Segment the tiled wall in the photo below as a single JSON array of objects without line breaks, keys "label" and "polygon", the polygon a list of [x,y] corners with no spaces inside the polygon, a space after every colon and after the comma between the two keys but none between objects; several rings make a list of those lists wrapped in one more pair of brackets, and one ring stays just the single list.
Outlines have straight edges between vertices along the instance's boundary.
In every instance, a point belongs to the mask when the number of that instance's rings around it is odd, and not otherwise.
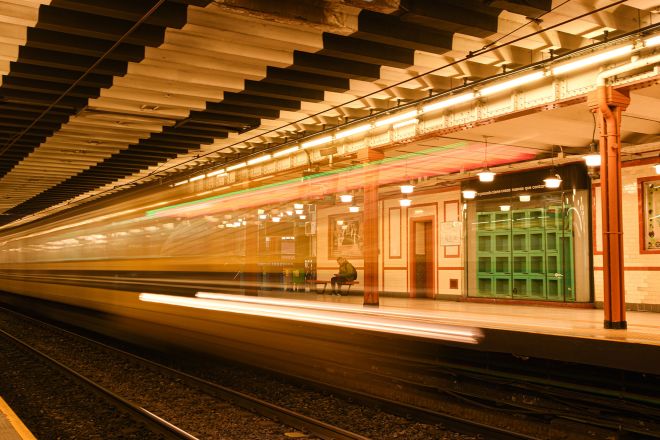
[{"label": "tiled wall", "polygon": [[[640,253],[640,218],[644,214],[640,211],[638,189],[638,179],[656,176],[653,167],[648,164],[629,167],[624,167],[622,171],[623,223],[624,233],[623,237],[625,257],[625,294],[628,307],[632,309],[660,311],[660,253],[650,254]],[[603,302],[603,255],[596,252],[594,256],[594,265],[595,269],[594,278],[595,299],[597,304]],[[601,216],[600,205],[594,212],[595,216]],[[597,229],[596,234],[603,233]]]}]

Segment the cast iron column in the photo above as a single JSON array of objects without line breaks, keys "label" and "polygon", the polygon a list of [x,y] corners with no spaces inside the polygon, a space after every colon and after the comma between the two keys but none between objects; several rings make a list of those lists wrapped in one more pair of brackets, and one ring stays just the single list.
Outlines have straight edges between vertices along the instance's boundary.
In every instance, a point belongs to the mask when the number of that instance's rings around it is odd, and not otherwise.
[{"label": "cast iron column", "polygon": [[[379,250],[378,239],[378,171],[377,166],[366,164],[364,187],[363,228],[364,277],[364,305],[375,306],[379,306],[379,295],[378,286],[379,282],[378,271]],[[366,162],[371,162],[382,159],[384,156],[382,152],[370,149],[366,149],[359,153],[357,158]]]},{"label": "cast iron column", "polygon": [[589,95],[589,104],[591,111],[595,113],[597,117],[600,134],[601,166],[600,170],[603,240],[604,306],[604,327],[608,329],[627,329],[624,276],[624,260],[622,214],[622,194],[621,171],[620,138],[621,114],[630,103],[629,92],[615,90],[610,86],[598,86],[597,90]]}]

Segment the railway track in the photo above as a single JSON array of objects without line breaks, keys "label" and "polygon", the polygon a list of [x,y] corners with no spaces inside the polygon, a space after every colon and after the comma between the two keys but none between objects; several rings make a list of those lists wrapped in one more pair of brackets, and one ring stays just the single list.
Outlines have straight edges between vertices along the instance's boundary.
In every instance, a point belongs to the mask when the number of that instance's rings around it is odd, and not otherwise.
[{"label": "railway track", "polygon": [[[304,431],[309,435],[324,439],[351,440],[368,440],[363,436],[346,430],[237,391],[197,378],[132,354],[39,321],[21,314],[22,319],[65,335],[69,338],[78,338],[115,356],[121,356],[141,366],[159,376],[167,376],[186,386],[225,402],[230,403],[288,426]],[[31,356],[64,374],[71,380],[84,385],[88,389],[128,415],[138,423],[143,424],[150,432],[167,439],[185,439],[189,440],[208,437],[194,435],[165,419],[146,409],[141,405],[107,388],[97,379],[86,377],[85,373],[77,371],[86,369],[68,366],[29,344],[1,329],[0,335]],[[143,373],[139,381],[154,380]],[[196,402],[190,402],[190,407],[197,407]],[[88,376],[96,375],[87,371]]]},{"label": "railway track", "polygon": [[[132,363],[159,376],[167,377],[180,384],[212,397],[232,404],[306,433],[311,436],[326,439],[367,439],[368,437],[263,400],[250,395],[171,368],[164,365],[51,325],[12,311],[13,316],[28,321],[33,325],[59,333],[67,338],[75,338],[100,350],[127,359]],[[509,431],[502,428],[439,412],[411,406],[373,396],[368,396],[358,393],[351,394],[350,390],[335,390],[338,394],[342,394],[351,400],[367,401],[371,404],[383,410],[397,414],[404,414],[409,418],[425,423],[441,424],[444,428],[470,436],[457,438],[482,438],[491,440],[532,440],[541,438]],[[184,429],[178,427],[172,435],[186,435]],[[185,428],[192,433],[190,437],[175,437],[178,438],[195,438],[195,429]],[[147,416],[152,415],[151,420],[161,418],[143,410]],[[166,425],[172,428],[176,422],[172,421]],[[142,408],[139,404],[134,404],[138,408]]]}]

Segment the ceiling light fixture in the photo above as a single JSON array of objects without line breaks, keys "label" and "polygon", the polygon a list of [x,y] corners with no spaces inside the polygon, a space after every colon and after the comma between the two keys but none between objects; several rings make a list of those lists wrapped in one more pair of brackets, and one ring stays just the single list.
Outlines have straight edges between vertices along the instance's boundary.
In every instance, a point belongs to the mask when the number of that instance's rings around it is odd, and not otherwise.
[{"label": "ceiling light fixture", "polygon": [[293,205],[294,209],[299,210],[300,210],[304,209],[304,205],[301,203],[294,203]]},{"label": "ceiling light fixture", "polygon": [[564,73],[572,71],[588,66],[600,63],[601,62],[628,54],[633,51],[633,45],[626,45],[626,46],[615,49],[571,62],[554,68],[552,70],[553,75],[560,75]]},{"label": "ceiling light fixture", "polygon": [[413,193],[414,189],[414,185],[410,184],[400,185],[400,190],[402,194],[409,194]]},{"label": "ceiling light fixture", "polygon": [[645,39],[644,42],[644,46],[648,48],[648,47],[652,47],[660,44],[660,35]]},{"label": "ceiling light fixture", "polygon": [[334,137],[330,136],[327,136],[319,138],[313,140],[302,143],[301,146],[304,149],[328,143],[332,141]]},{"label": "ceiling light fixture", "polygon": [[379,120],[375,122],[375,126],[378,127],[391,124],[400,121],[413,118],[418,114],[418,110],[414,110],[403,113],[397,114],[387,118]]},{"label": "ceiling light fixture", "polygon": [[511,207],[510,205],[500,205],[499,207],[501,211],[506,212],[510,211]]},{"label": "ceiling light fixture", "polygon": [[559,188],[562,182],[561,176],[558,174],[551,174],[551,175],[544,179],[545,184],[546,188],[551,189],[555,189]]},{"label": "ceiling light fixture", "polygon": [[222,169],[216,170],[209,173],[207,173],[207,177],[212,177],[214,176],[226,174],[226,172],[224,168]]},{"label": "ceiling light fixture", "polygon": [[474,99],[475,95],[473,92],[470,92],[465,94],[459,95],[446,99],[424,106],[421,110],[426,113],[445,108],[458,104],[470,101]]},{"label": "ceiling light fixture", "polygon": [[410,207],[412,203],[411,199],[408,199],[404,194],[404,198],[400,199],[399,201],[399,205],[402,207]]},{"label": "ceiling light fixture", "polygon": [[418,120],[420,119],[414,118],[411,119],[399,122],[394,124],[393,127],[395,129],[401,128],[410,125],[416,124],[420,121]]},{"label": "ceiling light fixture", "polygon": [[306,215],[300,215],[299,218],[301,220],[305,220],[307,218]]},{"label": "ceiling light fixture", "polygon": [[555,189],[559,188],[562,182],[561,176],[557,173],[554,164],[554,144],[552,147],[551,155],[552,167],[550,175],[544,179],[545,184],[546,188],[551,189]]},{"label": "ceiling light fixture", "polygon": [[266,154],[266,155],[251,159],[247,161],[247,165],[252,165],[260,163],[262,163],[271,159],[271,154]]},{"label": "ceiling light fixture", "polygon": [[273,152],[273,157],[276,158],[282,157],[288,155],[289,155],[299,150],[299,146],[292,146],[294,147],[287,148],[283,150],[278,151],[274,153]]},{"label": "ceiling light fixture", "polygon": [[545,77],[545,72],[541,71],[536,72],[518,77],[511,80],[500,83],[481,89],[480,94],[482,96],[486,96],[494,94],[498,92],[514,88],[518,86],[532,82],[541,79]]},{"label": "ceiling light fixture", "polygon": [[481,172],[477,173],[478,177],[481,182],[492,182],[496,173],[492,172],[488,167],[487,156],[488,136],[484,136],[484,168]]},{"label": "ceiling light fixture", "polygon": [[351,203],[353,200],[353,195],[351,194],[343,194],[339,196],[342,203]]},{"label": "ceiling light fixture", "polygon": [[475,199],[477,192],[474,190],[470,189],[466,189],[462,191],[463,198],[466,199]]},{"label": "ceiling light fixture", "polygon": [[176,183],[175,182],[173,186],[178,186],[188,183],[188,180],[184,180]]},{"label": "ceiling light fixture", "polygon": [[360,212],[358,211],[360,210],[359,206],[355,205],[351,205],[349,208],[349,212],[354,213]]},{"label": "ceiling light fixture", "polygon": [[188,180],[191,182],[192,182],[204,179],[206,176],[205,174],[201,174],[193,177]]},{"label": "ceiling light fixture", "polygon": [[529,202],[531,199],[531,195],[527,194],[520,194],[519,197],[520,202]]},{"label": "ceiling light fixture", "polygon": [[247,166],[247,163],[245,162],[241,162],[241,163],[230,166],[226,168],[227,172],[232,171],[243,168]]},{"label": "ceiling light fixture", "polygon": [[281,220],[282,219],[278,216],[274,216],[273,218],[272,216],[272,221],[276,223],[279,223]]},{"label": "ceiling light fixture", "polygon": [[339,131],[335,136],[335,139],[340,139],[370,130],[373,127],[371,123],[367,124],[366,124],[347,129]]}]

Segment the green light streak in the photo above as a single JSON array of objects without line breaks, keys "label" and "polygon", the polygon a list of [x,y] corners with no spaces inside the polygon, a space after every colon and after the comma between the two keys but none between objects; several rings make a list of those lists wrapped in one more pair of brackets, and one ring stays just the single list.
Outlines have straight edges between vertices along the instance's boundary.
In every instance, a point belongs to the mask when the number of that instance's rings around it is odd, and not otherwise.
[{"label": "green light streak", "polygon": [[386,158],[363,164],[358,164],[335,170],[330,170],[299,178],[293,178],[285,181],[268,184],[255,188],[244,189],[192,201],[177,204],[147,211],[145,216],[153,216],[163,212],[184,207],[189,207],[215,200],[220,200],[230,197],[243,194],[248,194],[253,192],[282,186],[298,182],[304,182],[336,174],[345,173],[362,168],[379,166],[406,160],[416,157],[429,155],[441,151],[454,149],[465,146],[467,142],[461,141],[452,144],[431,148],[417,152],[406,153],[400,156],[390,158]]}]

